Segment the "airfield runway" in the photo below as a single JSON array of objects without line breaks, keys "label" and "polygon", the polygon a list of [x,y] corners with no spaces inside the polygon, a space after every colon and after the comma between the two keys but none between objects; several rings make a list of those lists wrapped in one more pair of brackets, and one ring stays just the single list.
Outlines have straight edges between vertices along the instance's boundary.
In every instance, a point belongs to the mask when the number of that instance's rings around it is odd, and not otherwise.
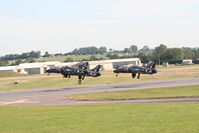
[{"label": "airfield runway", "polygon": [[84,85],[75,87],[57,88],[41,89],[27,90],[5,91],[1,91],[0,94],[0,106],[33,106],[54,105],[74,105],[95,104],[118,104],[139,103],[155,103],[176,102],[199,102],[199,97],[187,98],[168,98],[154,99],[132,100],[125,100],[103,101],[76,101],[67,99],[67,96],[72,94],[87,93],[101,92],[114,91],[129,90],[146,89],[164,87],[179,86],[194,85],[198,85],[199,83],[199,78],[189,78],[185,79],[177,79],[165,80],[161,80],[142,82],[122,83],[116,84],[112,84],[94,85],[86,86]]}]

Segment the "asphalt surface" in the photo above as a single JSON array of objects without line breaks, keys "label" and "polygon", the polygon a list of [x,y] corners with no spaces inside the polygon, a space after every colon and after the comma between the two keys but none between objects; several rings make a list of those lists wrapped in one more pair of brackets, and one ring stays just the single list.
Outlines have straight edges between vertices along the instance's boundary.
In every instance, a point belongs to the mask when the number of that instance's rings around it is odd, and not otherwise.
[{"label": "asphalt surface", "polygon": [[199,78],[188,78],[187,79],[183,79],[161,80],[154,81],[140,82],[126,83],[114,84],[107,84],[99,85],[81,86],[74,87],[58,88],[40,89],[28,90],[6,91],[1,91],[0,94],[0,106],[33,106],[54,105],[74,105],[95,104],[119,104],[140,103],[158,103],[179,102],[199,102],[199,97],[187,98],[168,98],[154,99],[132,100],[125,100],[103,101],[76,101],[67,99],[67,96],[73,94],[85,93],[104,92],[110,91],[131,90],[146,89],[164,87],[179,86],[194,85],[198,85],[199,83]]}]

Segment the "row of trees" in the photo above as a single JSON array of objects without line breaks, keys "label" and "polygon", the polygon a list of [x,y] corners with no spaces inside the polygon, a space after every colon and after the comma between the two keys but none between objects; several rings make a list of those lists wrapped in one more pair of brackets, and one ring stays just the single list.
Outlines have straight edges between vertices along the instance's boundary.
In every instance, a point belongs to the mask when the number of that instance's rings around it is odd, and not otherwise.
[{"label": "row of trees", "polygon": [[124,48],[123,50],[117,50],[109,49],[109,53],[120,54],[125,54],[136,55],[140,53],[149,54],[151,54],[153,51],[153,49],[150,49],[146,44],[143,48],[139,49],[138,48],[136,45],[132,45],[128,48]]},{"label": "row of trees", "polygon": [[[85,47],[77,49],[75,49],[72,51],[64,54],[60,53],[54,54],[50,54],[47,50],[44,55],[43,54],[42,56],[40,51],[35,51],[27,52],[20,54],[11,54],[0,57],[0,60],[8,61],[13,60],[24,60],[29,59],[29,60],[34,58],[47,57],[63,56],[72,55],[93,55],[98,54],[107,55],[108,53],[108,57],[111,56],[109,53],[120,54],[128,54],[135,55],[139,53],[142,53],[147,54],[152,53],[152,49],[151,49],[147,46],[145,46],[141,49],[139,51],[136,45],[132,45],[128,48],[123,49],[125,50],[118,51],[120,50],[115,50],[109,49],[109,52],[106,47],[100,47],[98,48],[93,46],[89,47]],[[115,58],[117,57],[112,57]]]},{"label": "row of trees", "polygon": [[20,54],[12,54],[6,55],[1,57],[0,60],[13,60],[24,59],[33,58],[37,58],[41,57],[41,52],[39,51],[30,51],[32,52],[28,52]]},{"label": "row of trees", "polygon": [[42,56],[40,51],[33,51],[20,54],[13,54],[7,55],[0,57],[0,66],[9,65],[17,65],[24,62],[35,62],[35,58],[46,57],[65,56],[69,56],[69,57],[66,58],[65,62],[70,62],[75,61],[70,56],[71,55],[93,55],[89,58],[82,59],[82,61],[93,60],[101,60],[106,58],[97,58],[96,54],[101,54],[107,56],[105,57],[109,59],[130,58],[137,57],[141,59],[142,62],[147,63],[147,62],[152,60],[157,62],[160,64],[166,61],[172,63],[178,63],[183,59],[194,59],[199,58],[199,49],[186,47],[180,48],[167,48],[167,46],[163,44],[161,44],[153,49],[152,49],[147,46],[142,47],[144,48],[138,49],[137,45],[132,45],[128,48],[126,48],[122,50],[117,50],[109,49],[108,51],[106,47],[102,47],[98,48],[93,46],[89,47],[85,47],[77,49],[75,49],[72,51],[64,54],[60,53],[54,54],[50,54],[47,52],[43,55]]},{"label": "row of trees", "polygon": [[[104,60],[107,58],[99,57],[95,56],[97,55],[92,55],[88,58],[84,58],[79,60],[78,61],[91,61],[100,60]],[[77,61],[77,60],[72,59],[74,58],[69,57],[68,56],[64,62],[70,62]]]},{"label": "row of trees", "polygon": [[75,49],[71,52],[64,54],[67,55],[90,55],[99,54],[103,54],[107,53],[107,48],[106,47],[102,47],[98,48],[93,46],[89,47],[87,47],[76,49]]},{"label": "row of trees", "polygon": [[110,50],[112,51],[105,55],[110,59],[127,58],[131,58],[135,57],[140,58],[142,62],[146,63],[150,61],[155,61],[159,63],[160,64],[163,62],[178,63],[182,63],[180,62],[184,59],[191,59],[195,60],[195,59],[199,58],[199,48],[191,48],[187,47],[179,48],[167,48],[167,46],[163,44],[161,44],[153,49],[152,49],[147,46],[142,47],[144,48],[138,49],[136,45],[131,45],[130,47],[120,51],[118,50]]},{"label": "row of trees", "polygon": [[166,48],[168,47],[162,44],[160,46],[156,47],[155,48],[152,53],[147,54],[141,53],[140,53],[136,56],[138,57],[144,62],[148,62],[149,60],[153,60],[158,62],[160,65],[162,62],[179,63],[184,59],[195,59],[199,58],[199,49],[193,48],[184,47],[182,48]]}]

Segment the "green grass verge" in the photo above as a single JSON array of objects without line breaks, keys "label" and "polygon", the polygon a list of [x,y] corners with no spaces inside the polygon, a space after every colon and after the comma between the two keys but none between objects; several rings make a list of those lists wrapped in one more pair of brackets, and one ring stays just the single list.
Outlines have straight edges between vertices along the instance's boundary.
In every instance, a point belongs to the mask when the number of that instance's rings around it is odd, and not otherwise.
[{"label": "green grass verge", "polygon": [[[86,77],[81,86],[87,85],[102,84],[122,83],[133,82],[139,82],[155,80],[169,79],[186,78],[194,78],[199,77],[199,73],[183,74],[174,74],[148,75],[143,75],[142,74],[141,79],[132,79],[130,74],[122,74],[117,77],[111,72],[104,72],[102,76],[100,77],[94,78]],[[15,84],[2,87],[0,87],[0,90],[9,90],[26,89],[45,88],[65,87],[72,86],[79,86],[77,83],[77,77],[74,76],[70,79],[66,79],[61,77],[57,77],[41,78],[36,79],[20,83],[15,85]]]},{"label": "green grass verge", "polygon": [[0,132],[3,133],[199,133],[199,127],[198,125],[199,121],[199,103],[168,103],[166,104],[139,104],[111,105],[94,105],[72,106],[53,106],[25,107],[0,107]]},{"label": "green grass verge", "polygon": [[120,100],[139,99],[154,98],[158,98],[177,97],[194,97],[199,96],[199,85],[195,85],[193,86],[180,86],[176,87],[158,88],[153,89],[135,90],[120,91],[112,92],[106,92],[98,93],[82,94],[78,94],[70,95],[69,98],[75,100]]},{"label": "green grass verge", "polygon": [[29,76],[27,74],[23,74],[13,73],[0,73],[0,78],[12,77],[16,77]]}]

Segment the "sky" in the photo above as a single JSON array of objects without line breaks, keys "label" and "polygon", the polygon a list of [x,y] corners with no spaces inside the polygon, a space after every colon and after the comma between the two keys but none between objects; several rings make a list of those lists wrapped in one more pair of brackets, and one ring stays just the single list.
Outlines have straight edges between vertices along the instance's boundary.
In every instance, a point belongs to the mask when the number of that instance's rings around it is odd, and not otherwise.
[{"label": "sky", "polygon": [[48,51],[51,53],[66,53],[76,48],[92,46],[98,47],[103,46],[114,49],[121,50],[132,45],[136,45],[141,49],[145,44],[152,48],[164,44],[170,47],[199,47],[199,0],[0,0],[0,55],[28,52],[32,50],[39,50],[43,52]]}]

